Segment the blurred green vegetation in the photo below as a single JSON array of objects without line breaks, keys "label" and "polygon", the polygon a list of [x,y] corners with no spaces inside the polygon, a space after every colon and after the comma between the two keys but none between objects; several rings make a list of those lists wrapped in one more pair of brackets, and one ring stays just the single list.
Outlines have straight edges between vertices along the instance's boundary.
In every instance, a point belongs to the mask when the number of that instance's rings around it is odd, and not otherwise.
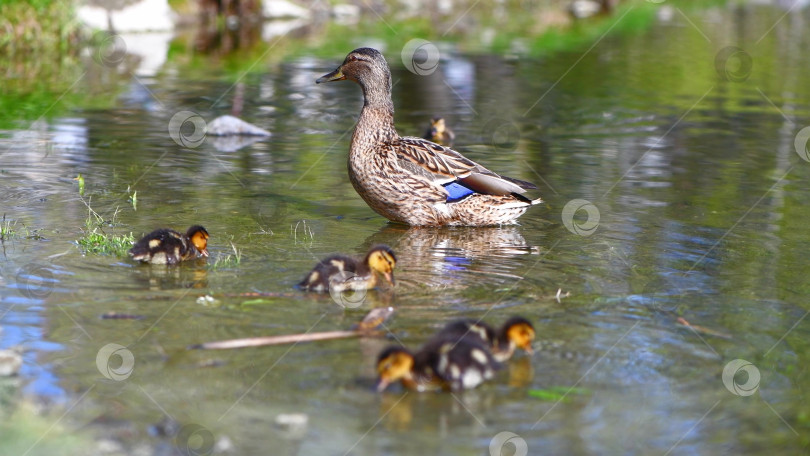
[{"label": "blurred green vegetation", "polygon": [[[0,433],[3,437],[0,441],[0,454],[7,455],[27,455],[31,456],[61,454],[92,454],[98,449],[92,439],[59,425],[61,411],[55,409],[50,413],[43,415],[36,411],[37,406],[29,401],[24,400],[13,406],[14,410],[3,409],[0,422]],[[0,390],[5,390],[4,386],[0,386]]]},{"label": "blurred green vegetation", "polygon": [[81,27],[75,19],[74,2],[70,0],[5,0],[0,3],[0,72],[4,81],[0,92],[0,128],[9,128],[17,126],[17,121],[34,120],[44,115],[59,113],[65,105],[70,105],[72,101],[80,100],[81,96],[67,93],[65,98],[57,100],[58,94],[65,92],[82,70],[78,60],[81,34]]},{"label": "blurred green vegetation", "polygon": [[74,2],[70,0],[4,0],[0,5],[0,56],[4,57],[18,55],[65,53],[75,52],[79,39],[80,25],[75,21]]},{"label": "blurred green vegetation", "polygon": [[[639,0],[626,1],[610,13],[582,20],[574,20],[567,11],[568,2],[557,0],[539,1],[511,0],[506,2],[483,1],[459,6],[451,12],[419,11],[404,13],[392,2],[383,2],[375,7],[382,17],[367,11],[362,13],[356,23],[341,23],[331,20],[311,23],[302,28],[262,41],[257,31],[247,34],[250,38],[232,36],[230,41],[240,42],[234,50],[217,48],[217,43],[230,42],[223,37],[229,32],[220,30],[213,36],[207,36],[213,47],[203,52],[198,45],[203,32],[197,27],[183,29],[171,43],[168,53],[168,65],[189,79],[206,78],[212,69],[220,70],[228,80],[235,81],[244,77],[245,73],[262,73],[285,60],[305,55],[334,58],[362,43],[374,42],[391,49],[400,49],[409,39],[420,38],[439,43],[450,43],[462,52],[526,55],[535,57],[556,52],[572,52],[586,49],[606,36],[639,34],[650,27],[661,5]],[[99,54],[106,41],[102,35],[82,28],[76,19],[75,0],[7,0],[0,3],[0,68],[4,69],[4,83],[0,91],[0,129],[25,128],[30,121],[62,115],[71,109],[103,109],[115,104],[118,94],[126,90],[134,70],[126,65],[107,68],[88,57]],[[725,3],[725,0],[702,2],[683,0],[666,4],[687,12]],[[169,5],[182,14],[192,14],[196,0],[172,0]]]}]

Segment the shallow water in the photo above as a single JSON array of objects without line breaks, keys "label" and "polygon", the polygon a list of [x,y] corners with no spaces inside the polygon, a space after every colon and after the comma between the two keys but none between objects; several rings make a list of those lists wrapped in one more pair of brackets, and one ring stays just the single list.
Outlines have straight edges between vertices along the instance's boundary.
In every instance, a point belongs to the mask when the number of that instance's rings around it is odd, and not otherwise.
[{"label": "shallow water", "polygon": [[[231,110],[231,83],[215,71],[185,81],[175,70],[132,82],[113,110],[82,110],[1,134],[3,213],[36,233],[2,242],[2,346],[25,345],[24,391],[65,405],[67,425],[117,440],[128,449],[177,443],[155,431],[165,422],[202,426],[203,450],[226,438],[240,454],[486,454],[497,433],[513,432],[526,442],[529,454],[624,454],[805,453],[808,443],[807,362],[810,355],[807,274],[810,162],[794,140],[810,119],[810,87],[804,84],[807,10],[790,12],[767,6],[730,6],[699,13],[668,9],[649,31],[607,36],[593,48],[534,59],[448,53],[433,76],[415,76],[396,62],[397,49],[390,49],[399,133],[421,135],[431,115],[444,115],[456,133],[456,148],[499,173],[535,182],[546,203],[529,211],[514,228],[411,229],[388,223],[370,210],[351,188],[345,167],[350,132],[360,108],[360,90],[350,82],[316,87],[313,80],[335,67],[343,57],[294,59],[245,80],[244,118],[273,132],[272,138],[229,152],[209,137],[198,147],[179,147],[167,134],[167,122],[177,111],[194,111],[207,120]],[[448,320],[464,315],[498,323],[515,313],[531,318],[539,332],[535,356],[514,358],[494,382],[464,394],[414,394],[393,389],[381,395],[372,391],[374,356],[395,340],[415,348]],[[110,222],[106,232],[143,234],[160,225],[182,229],[199,222],[211,232],[209,263],[170,268],[140,266],[116,257],[84,256],[75,244],[89,214],[73,178],[81,172],[86,182],[84,201]],[[359,255],[375,242],[392,245],[399,258],[396,290],[370,292],[359,309],[342,309],[327,296],[301,294],[292,287],[318,259],[334,251]],[[395,305],[387,336],[218,352],[187,351],[188,344],[232,338],[347,329],[373,307]],[[102,376],[95,360],[101,348],[113,342],[131,351],[135,369],[119,382]],[[734,395],[721,377],[725,366],[736,358],[751,362],[761,377],[752,396]],[[717,53],[734,43],[752,58],[751,71],[730,66],[731,75],[715,68]],[[278,414],[306,413],[310,420],[303,432],[286,431],[275,424]],[[209,267],[232,252],[231,244],[243,254],[240,265]],[[591,219],[565,205],[579,198],[596,207]],[[143,318],[110,320],[99,317],[110,311]],[[537,398],[538,390],[557,390],[557,399]],[[275,293],[265,298],[233,296],[245,292]],[[206,306],[197,299],[209,293],[217,302]],[[137,190],[137,210],[128,200]]]}]

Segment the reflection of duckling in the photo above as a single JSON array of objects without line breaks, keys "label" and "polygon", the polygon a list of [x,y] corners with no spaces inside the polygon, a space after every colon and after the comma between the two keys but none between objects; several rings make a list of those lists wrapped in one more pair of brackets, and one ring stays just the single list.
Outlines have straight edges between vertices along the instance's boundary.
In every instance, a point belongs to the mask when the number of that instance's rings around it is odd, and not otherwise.
[{"label": "reflection of duckling", "polygon": [[522,388],[531,385],[534,374],[534,370],[530,358],[524,357],[508,363],[508,386],[515,388]]},{"label": "reflection of duckling", "polygon": [[396,263],[396,257],[391,248],[385,245],[378,245],[372,247],[362,260],[340,255],[331,256],[319,262],[313,269],[297,286],[308,291],[324,292],[330,290],[340,292],[347,290],[361,290],[374,288],[377,284],[377,273],[382,274],[390,285],[394,285],[393,269]]},{"label": "reflection of duckling", "polygon": [[500,362],[506,361],[512,357],[516,348],[521,348],[531,355],[533,353],[531,345],[535,337],[535,331],[532,324],[523,317],[515,316],[506,321],[498,330],[483,322],[472,319],[464,319],[449,323],[442,331],[443,335],[460,337],[469,336],[474,337],[489,346],[495,359]]},{"label": "reflection of duckling", "polygon": [[450,129],[446,127],[445,119],[441,117],[433,117],[430,126],[424,135],[423,138],[448,147],[452,147],[454,138],[454,133]]},{"label": "reflection of duckling", "polygon": [[500,367],[492,356],[487,347],[474,338],[464,337],[446,337],[442,334],[426,343],[416,354],[403,347],[391,346],[382,351],[378,358],[377,365],[378,378],[377,389],[381,392],[398,379],[404,387],[420,392],[440,389],[454,391],[474,388],[484,381],[493,377],[494,371]]},{"label": "reflection of duckling", "polygon": [[179,262],[198,258],[200,256],[208,257],[207,244],[209,234],[202,226],[194,225],[185,234],[169,229],[159,229],[150,233],[140,240],[129,250],[129,254],[136,260],[154,264],[175,264]]}]

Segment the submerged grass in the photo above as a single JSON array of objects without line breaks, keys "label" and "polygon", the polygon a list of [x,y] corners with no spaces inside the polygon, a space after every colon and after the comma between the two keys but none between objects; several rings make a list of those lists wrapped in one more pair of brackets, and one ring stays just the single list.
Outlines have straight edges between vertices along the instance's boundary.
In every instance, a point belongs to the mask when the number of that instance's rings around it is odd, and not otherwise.
[{"label": "submerged grass", "polygon": [[123,257],[127,255],[127,251],[131,248],[135,241],[134,237],[132,233],[121,235],[108,234],[104,230],[105,226],[110,227],[114,226],[118,210],[113,214],[112,219],[108,222],[91,207],[90,201],[82,198],[82,202],[88,207],[88,214],[83,231],[84,235],[76,241],[85,254],[108,255]]},{"label": "submerged grass", "polygon": [[4,214],[2,221],[0,224],[0,241],[4,241],[12,238],[18,235],[18,233],[16,230],[16,221],[12,222],[11,220],[6,220],[6,214]]},{"label": "submerged grass", "polygon": [[95,229],[91,232],[87,233],[81,238],[77,240],[78,245],[83,249],[86,254],[111,255],[122,257],[126,256],[127,252],[132,246],[135,241],[132,233],[124,235],[110,235],[105,233],[99,229]]},{"label": "submerged grass", "polygon": [[233,254],[229,254],[222,256],[217,257],[213,264],[209,264],[209,269],[213,270],[237,267],[241,264],[242,253],[231,241],[231,246],[233,250]]},{"label": "submerged grass", "polygon": [[2,221],[0,221],[0,242],[18,238],[40,240],[45,238],[40,234],[39,229],[31,229],[23,223],[20,223],[16,220],[6,219],[7,215],[3,213]]}]

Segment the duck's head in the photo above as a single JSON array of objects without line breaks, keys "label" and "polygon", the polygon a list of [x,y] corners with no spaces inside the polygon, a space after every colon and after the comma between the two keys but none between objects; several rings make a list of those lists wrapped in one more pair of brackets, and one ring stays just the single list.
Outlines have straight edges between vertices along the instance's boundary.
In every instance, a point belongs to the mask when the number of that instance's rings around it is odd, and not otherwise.
[{"label": "duck's head", "polygon": [[396,257],[391,248],[385,245],[376,245],[371,248],[367,254],[364,261],[371,271],[379,273],[383,275],[391,286],[395,286],[395,282],[393,273],[396,263]]},{"label": "duck's head", "polygon": [[400,346],[390,346],[382,351],[378,357],[376,368],[378,374],[377,387],[377,391],[382,392],[391,384],[399,380],[411,378],[414,364],[414,358],[412,353],[406,349]]},{"label": "duck's head", "polygon": [[194,225],[188,229],[186,234],[200,254],[206,257],[210,256],[207,250],[207,241],[209,237],[209,234],[205,228],[199,225]]},{"label": "duck's head", "polygon": [[344,80],[348,79],[357,82],[363,89],[367,102],[376,101],[374,96],[378,94],[382,97],[378,100],[383,102],[386,97],[390,99],[390,93],[392,85],[390,72],[387,62],[380,52],[372,48],[358,48],[348,54],[341,65],[333,71],[317,79],[316,84]]},{"label": "duck's head", "polygon": [[502,331],[508,341],[518,347],[523,349],[529,354],[533,354],[532,343],[535,338],[535,331],[533,326],[527,319],[517,316],[511,318],[504,323]]}]

